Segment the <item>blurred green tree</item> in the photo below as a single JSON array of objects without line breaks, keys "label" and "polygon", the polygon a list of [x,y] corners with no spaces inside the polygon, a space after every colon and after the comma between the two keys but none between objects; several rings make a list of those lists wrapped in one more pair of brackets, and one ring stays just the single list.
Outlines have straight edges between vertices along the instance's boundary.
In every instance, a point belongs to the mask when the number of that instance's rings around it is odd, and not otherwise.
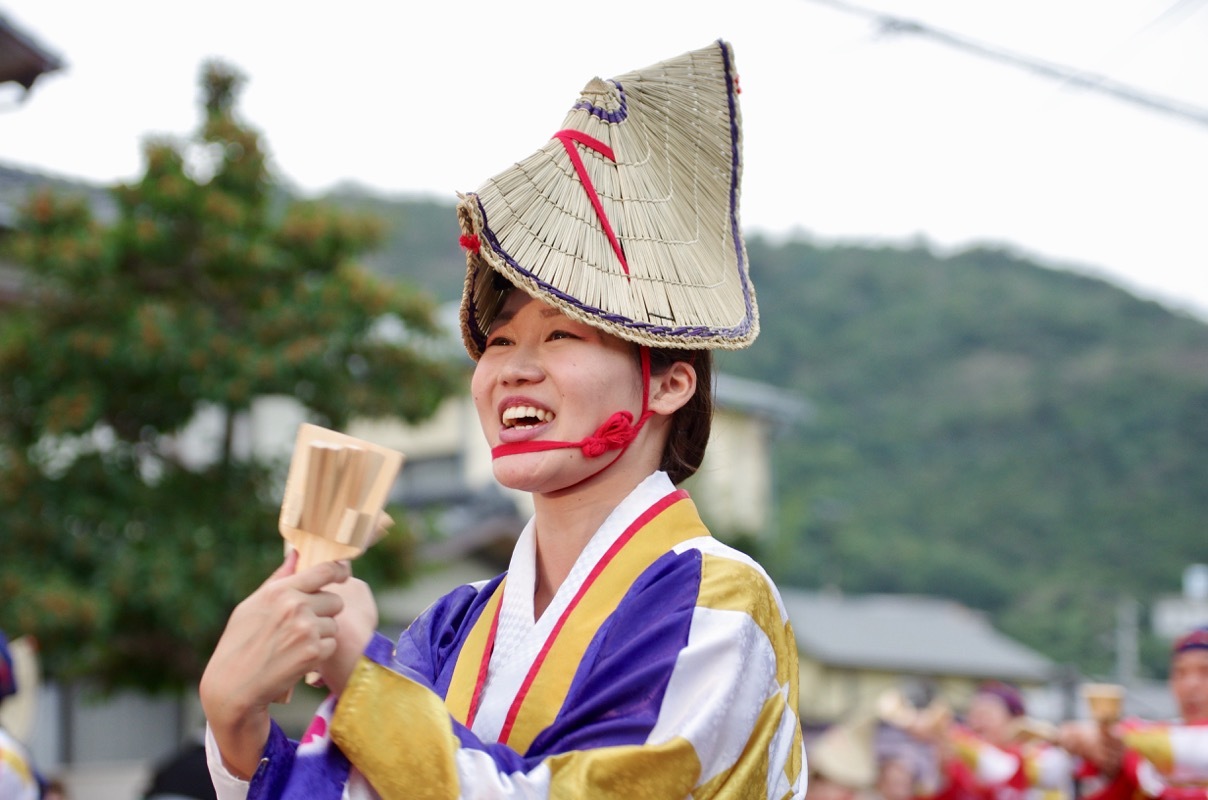
[{"label": "blurred green tree", "polygon": [[[85,201],[42,192],[31,196],[11,242],[10,256],[31,278],[24,300],[0,319],[0,629],[38,636],[47,668],[62,679],[86,675],[105,687],[180,688],[197,679],[232,606],[269,573],[282,552],[274,544],[281,466],[237,457],[235,423],[259,396],[286,395],[299,399],[318,423],[341,428],[353,415],[423,419],[461,381],[442,348],[429,296],[375,279],[353,261],[376,244],[383,233],[375,219],[289,199],[275,186],[259,134],[238,119],[235,107],[244,78],[230,67],[213,61],[202,68],[203,120],[188,141],[150,140],[145,147],[145,175],[112,191],[119,212],[112,226],[99,224]],[[220,416],[224,432],[210,464],[185,463],[173,438],[203,409]],[[397,570],[405,537],[391,536],[378,546],[377,570]]]}]

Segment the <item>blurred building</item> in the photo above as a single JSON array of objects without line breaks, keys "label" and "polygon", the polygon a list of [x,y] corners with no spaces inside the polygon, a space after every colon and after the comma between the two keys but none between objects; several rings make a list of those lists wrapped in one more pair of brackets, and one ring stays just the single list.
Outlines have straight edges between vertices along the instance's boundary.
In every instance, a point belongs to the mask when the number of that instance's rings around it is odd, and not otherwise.
[{"label": "blurred building", "polygon": [[809,724],[827,724],[852,716],[876,715],[878,700],[889,691],[900,691],[920,707],[938,698],[957,711],[964,708],[980,683],[991,679],[1013,683],[1028,695],[1048,688],[1059,675],[1056,663],[996,630],[982,614],[951,600],[917,595],[853,595],[785,589],[783,595],[800,649],[800,690],[802,717]]},{"label": "blurred building", "polygon": [[1154,633],[1170,643],[1193,628],[1208,625],[1208,564],[1198,563],[1188,565],[1184,570],[1182,578],[1182,594],[1159,597],[1152,605],[1151,624]]},{"label": "blurred building", "polygon": [[[34,40],[0,11],[0,89],[13,85],[21,87],[20,100],[27,98],[36,80],[42,75],[63,68],[61,60]],[[24,198],[30,176],[24,172],[0,168],[0,239],[13,227],[15,220],[15,208]],[[0,260],[0,307],[16,301],[20,288],[20,276],[16,269]]]},{"label": "blurred building", "polygon": [[24,90],[21,97],[27,97],[37,79],[47,73],[61,69],[63,64],[60,58],[37,42],[33,37],[0,12],[0,85],[11,83],[17,84]]}]

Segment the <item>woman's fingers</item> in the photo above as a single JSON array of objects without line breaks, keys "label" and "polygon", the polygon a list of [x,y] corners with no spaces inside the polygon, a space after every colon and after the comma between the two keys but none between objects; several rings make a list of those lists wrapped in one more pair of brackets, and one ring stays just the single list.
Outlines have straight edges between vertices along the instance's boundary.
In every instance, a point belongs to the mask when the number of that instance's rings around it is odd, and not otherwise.
[{"label": "woman's fingers", "polygon": [[262,586],[287,577],[294,574],[299,556],[298,551],[292,547],[288,547],[283,563],[276,568],[261,585]]},{"label": "woman's fingers", "polygon": [[234,708],[233,716],[244,715],[239,709],[264,708],[303,676],[331,658],[341,646],[341,626],[337,617],[344,612],[347,603],[340,593],[351,572],[349,563],[325,562],[296,573],[297,554],[290,554],[267,581],[235,608],[207,668],[207,695],[210,707]]},{"label": "woman's fingers", "polygon": [[313,592],[328,584],[341,582],[351,575],[350,563],[346,561],[330,562],[322,562],[301,571],[297,571],[299,556],[297,549],[289,547],[282,564],[267,578],[262,586],[290,578],[295,578],[292,585],[299,590],[306,592]]},{"label": "woman's fingers", "polygon": [[[293,664],[292,674],[299,676],[316,668],[320,662],[329,657],[338,645],[339,623],[336,616],[343,607],[343,600],[332,595],[320,596],[316,595],[308,604],[308,608],[295,616],[290,623],[292,630],[285,630],[279,643],[279,658],[287,664]],[[316,605],[321,603],[323,607],[316,611]],[[334,608],[334,613],[325,613]]]},{"label": "woman's fingers", "polygon": [[351,574],[351,570],[347,561],[338,562],[323,562],[296,573],[284,579],[291,588],[307,593],[313,593],[330,584],[344,582]]},{"label": "woman's fingers", "polygon": [[270,580],[274,578],[291,575],[296,571],[296,567],[300,556],[298,551],[294,547],[289,547],[282,565],[270,576]]},{"label": "woman's fingers", "polygon": [[249,656],[259,659],[263,667],[272,672],[284,671],[302,674],[312,667],[319,640],[334,637],[336,630],[333,618],[344,609],[344,600],[338,593],[323,590],[325,586],[337,586],[348,579],[350,569],[346,563],[329,562],[316,565],[301,572],[289,574],[293,559],[287,559],[285,564],[274,573],[276,580],[270,579],[237,607],[228,623],[230,638],[246,642]]},{"label": "woman's fingers", "polygon": [[337,693],[342,690],[348,678],[372,637],[378,621],[378,612],[371,590],[367,584],[356,578],[330,587],[330,591],[341,596],[343,609],[335,620],[337,627],[333,651],[319,669],[327,686]]},{"label": "woman's fingers", "polygon": [[331,639],[334,641],[338,633],[339,627],[337,620],[333,616],[329,617],[319,617],[315,623],[315,630],[321,640]]},{"label": "woman's fingers", "polygon": [[322,591],[311,594],[308,602],[311,611],[321,619],[334,617],[343,611],[345,604],[344,599],[338,594],[328,591]]}]

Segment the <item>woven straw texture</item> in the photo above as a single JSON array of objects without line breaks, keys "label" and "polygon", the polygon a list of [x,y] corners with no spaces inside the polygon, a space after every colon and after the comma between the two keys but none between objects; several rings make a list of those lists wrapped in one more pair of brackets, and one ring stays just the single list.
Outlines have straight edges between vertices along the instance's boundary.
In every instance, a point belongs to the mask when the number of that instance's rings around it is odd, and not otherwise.
[{"label": "woven straw texture", "polygon": [[727,42],[721,42],[610,80],[592,79],[562,124],[563,130],[539,151],[491,179],[477,192],[464,195],[457,207],[468,264],[461,319],[466,348],[477,359],[506,289],[494,275],[574,317],[630,341],[657,347],[740,349],[758,334],[758,314],[739,225],[741,168],[741,122],[732,52]]}]

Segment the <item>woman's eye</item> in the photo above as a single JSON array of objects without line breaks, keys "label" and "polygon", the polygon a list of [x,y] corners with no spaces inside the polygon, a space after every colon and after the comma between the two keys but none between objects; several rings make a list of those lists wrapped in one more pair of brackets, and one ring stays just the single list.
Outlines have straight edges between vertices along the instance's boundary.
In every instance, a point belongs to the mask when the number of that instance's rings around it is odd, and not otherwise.
[{"label": "woman's eye", "polygon": [[486,343],[486,347],[499,346],[506,346],[511,344],[511,340],[502,336],[492,336],[487,339]]},{"label": "woman's eye", "polygon": [[573,339],[580,338],[570,332],[562,330],[556,330],[551,333],[549,337],[551,340],[564,339]]}]

